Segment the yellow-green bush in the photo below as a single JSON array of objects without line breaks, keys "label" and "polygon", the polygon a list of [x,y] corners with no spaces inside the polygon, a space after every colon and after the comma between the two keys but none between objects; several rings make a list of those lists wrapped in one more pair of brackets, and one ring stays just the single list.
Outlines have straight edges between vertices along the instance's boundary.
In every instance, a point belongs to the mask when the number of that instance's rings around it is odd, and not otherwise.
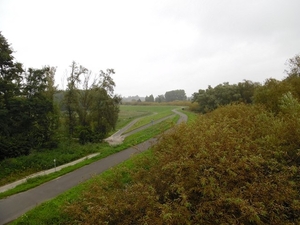
[{"label": "yellow-green bush", "polygon": [[276,116],[259,106],[235,105],[220,108],[213,112],[199,117],[196,122],[188,125],[180,125],[172,132],[165,135],[154,149],[154,158],[148,158],[139,161],[140,169],[132,172],[129,179],[122,181],[122,173],[111,180],[95,183],[80,199],[77,203],[70,204],[65,210],[70,216],[70,224],[200,224],[300,224],[299,181],[299,162],[293,158],[297,156],[300,143],[295,136],[295,131],[299,130],[299,121],[295,123],[291,116],[286,113]]}]

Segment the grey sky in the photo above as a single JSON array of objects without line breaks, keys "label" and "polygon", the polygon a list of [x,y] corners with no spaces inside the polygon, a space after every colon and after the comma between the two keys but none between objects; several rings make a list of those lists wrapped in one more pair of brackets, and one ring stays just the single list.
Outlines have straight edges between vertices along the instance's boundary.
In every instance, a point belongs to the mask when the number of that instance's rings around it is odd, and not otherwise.
[{"label": "grey sky", "polygon": [[80,0],[0,0],[0,30],[12,45],[17,60],[23,63],[25,67],[33,67],[40,68],[45,65],[57,67],[56,80],[57,84],[62,85],[67,83],[63,79],[70,64],[74,60],[96,73],[101,69],[114,68],[116,73],[113,77],[117,85],[115,92],[123,96],[135,95],[144,96],[152,94],[156,96],[171,90],[184,89],[188,96],[200,89],[206,89],[208,85],[215,86],[223,82],[238,83],[245,79],[262,83],[268,78],[284,79],[285,61],[300,53],[300,0],[173,0],[167,1],[145,0]]}]

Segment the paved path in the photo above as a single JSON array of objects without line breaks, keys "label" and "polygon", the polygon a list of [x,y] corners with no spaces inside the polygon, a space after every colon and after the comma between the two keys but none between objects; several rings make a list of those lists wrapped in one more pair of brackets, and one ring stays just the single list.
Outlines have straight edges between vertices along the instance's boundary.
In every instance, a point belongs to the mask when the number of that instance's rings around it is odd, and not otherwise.
[{"label": "paved path", "polygon": [[4,192],[10,189],[12,189],[21,184],[27,182],[28,179],[32,178],[49,174],[54,172],[59,171],[64,168],[70,166],[74,165],[84,160],[89,159],[95,156],[99,155],[99,153],[96,153],[89,155],[79,159],[63,165],[47,170],[32,174],[22,179],[11,183],[0,187],[0,193]]},{"label": "paved path", "polygon": [[[133,147],[127,149],[118,153],[109,156],[91,164],[83,167],[53,180],[43,184],[35,188],[29,190],[9,197],[4,199],[0,199],[0,225],[5,224],[10,222],[16,219],[29,210],[33,208],[43,202],[52,198],[53,198],[67,190],[89,179],[94,175],[99,174],[112,167],[130,158],[132,155],[146,150],[152,146],[157,142],[156,138],[152,138],[152,139]],[[178,123],[183,122],[187,120],[187,116],[185,114],[175,111],[177,113],[181,116]]]}]

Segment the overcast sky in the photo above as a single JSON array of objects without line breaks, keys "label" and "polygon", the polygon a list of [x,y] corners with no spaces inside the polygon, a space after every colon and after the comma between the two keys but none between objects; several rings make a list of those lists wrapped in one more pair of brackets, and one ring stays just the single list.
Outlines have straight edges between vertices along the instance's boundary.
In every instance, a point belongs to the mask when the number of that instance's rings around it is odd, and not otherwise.
[{"label": "overcast sky", "polygon": [[208,85],[215,86],[226,81],[233,84],[246,80],[263,83],[267,78],[273,78],[281,80],[285,77],[286,61],[300,52],[300,0],[294,0],[156,0],[80,0],[0,0],[0,31],[12,46],[15,52],[14,57],[27,68],[31,67],[40,68],[45,65],[57,66],[56,83],[61,87],[67,83],[63,80],[70,65],[73,60],[86,67],[95,73],[112,67],[116,73],[113,78],[116,83],[115,93],[125,96],[131,96],[135,95],[144,96],[152,94],[156,96],[171,90],[184,89],[188,97],[200,89],[206,89]]}]

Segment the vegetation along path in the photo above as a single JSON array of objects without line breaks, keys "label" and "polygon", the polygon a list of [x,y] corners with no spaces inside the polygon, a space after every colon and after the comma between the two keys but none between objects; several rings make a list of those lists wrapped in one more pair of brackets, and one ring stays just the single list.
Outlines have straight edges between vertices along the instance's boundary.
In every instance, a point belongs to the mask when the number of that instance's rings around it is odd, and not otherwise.
[{"label": "vegetation along path", "polygon": [[[99,174],[129,158],[133,154],[135,154],[146,150],[156,143],[157,139],[156,138],[152,138],[138,145],[117,153],[109,156],[91,164],[69,173],[54,180],[48,182],[44,184],[32,189],[0,200],[0,225],[5,224],[14,220],[39,204],[45,201],[55,197],[65,191],[77,185],[82,182],[86,181],[94,175]],[[172,111],[180,115],[180,120],[179,118],[178,123],[184,122],[187,120],[187,116],[184,114],[175,110]]]}]

